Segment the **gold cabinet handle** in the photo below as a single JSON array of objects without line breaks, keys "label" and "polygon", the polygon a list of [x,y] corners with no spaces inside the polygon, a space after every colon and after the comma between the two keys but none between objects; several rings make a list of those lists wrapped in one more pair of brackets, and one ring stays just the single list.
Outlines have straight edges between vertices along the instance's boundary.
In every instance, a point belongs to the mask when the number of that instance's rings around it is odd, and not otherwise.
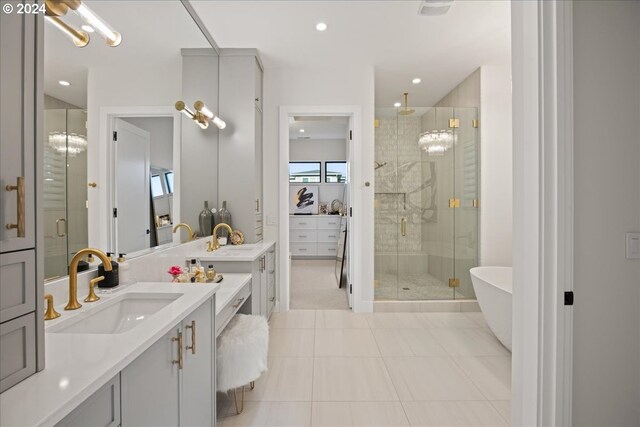
[{"label": "gold cabinet handle", "polygon": [[13,229],[17,229],[17,237],[23,238],[26,234],[25,233],[25,186],[24,177],[17,177],[17,185],[6,185],[6,191],[17,191],[17,223],[6,223],[6,229],[10,230]]},{"label": "gold cabinet handle", "polygon": [[177,364],[179,369],[182,370],[183,368],[183,339],[182,332],[178,332],[178,336],[176,337],[172,337],[172,342],[177,342],[178,346],[178,360],[172,360],[172,364]]},{"label": "gold cabinet handle", "polygon": [[260,200],[258,199],[257,198],[255,202],[256,204],[256,212],[260,212]]},{"label": "gold cabinet handle", "polygon": [[245,299],[245,297],[243,297],[238,299],[236,304],[233,305],[234,310],[235,309],[239,307]]},{"label": "gold cabinet handle", "polygon": [[54,308],[53,295],[51,294],[46,294],[44,297],[47,305],[46,310],[44,317],[44,321],[52,320],[57,318],[60,317],[60,313],[57,312]]},{"label": "gold cabinet handle", "polygon": [[407,228],[407,220],[404,216],[401,220],[401,232],[402,236],[406,236]]},{"label": "gold cabinet handle", "polygon": [[[60,218],[56,220],[56,233],[58,237],[65,237],[66,235],[67,227],[66,223],[66,219],[62,218]],[[64,225],[64,232],[61,233],[60,230],[60,223],[63,223]]]},{"label": "gold cabinet handle", "polygon": [[95,182],[90,182],[89,181],[88,186],[92,188],[96,188],[97,187],[97,183]]},{"label": "gold cabinet handle", "polygon": [[187,325],[186,327],[187,329],[191,329],[191,341],[192,345],[186,347],[187,350],[191,350],[191,353],[195,355],[196,353],[196,324],[195,320],[192,320],[191,325]]}]

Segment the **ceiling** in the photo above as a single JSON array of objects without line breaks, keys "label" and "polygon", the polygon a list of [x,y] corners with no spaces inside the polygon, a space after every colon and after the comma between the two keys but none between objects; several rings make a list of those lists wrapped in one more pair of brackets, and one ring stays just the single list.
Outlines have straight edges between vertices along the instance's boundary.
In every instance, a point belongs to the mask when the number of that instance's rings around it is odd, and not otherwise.
[{"label": "ceiling", "polygon": [[[184,7],[179,0],[165,1],[100,1],[85,0],[86,5],[123,35],[122,43],[116,47],[108,47],[97,33],[93,33],[89,44],[83,48],[78,48],[73,45],[70,39],[50,24],[45,23],[45,55],[44,90],[46,94],[80,107],[86,107],[87,70],[91,68],[123,66],[135,67],[137,63],[149,66],[156,65],[160,73],[164,64],[180,59],[180,49],[211,47]],[[84,23],[72,11],[62,19],[77,28]],[[59,79],[69,81],[71,86],[64,87],[58,84]],[[145,78],[133,74],[131,78]]]},{"label": "ceiling", "polygon": [[[330,117],[326,116],[322,117],[315,116],[305,117],[300,117],[290,117],[289,122],[290,136],[290,140],[316,140],[339,139],[346,139],[346,135],[348,127],[348,117]],[[304,133],[299,131],[304,129]]]},{"label": "ceiling", "polygon": [[[191,0],[192,4],[218,45],[224,48],[252,47],[259,49],[265,68],[292,67],[348,67],[352,65],[373,65],[375,69],[376,106],[388,107],[401,100],[403,91],[409,91],[411,106],[431,106],[440,99],[480,65],[510,61],[510,6],[507,0],[486,1],[482,0],[467,1],[455,0],[446,16],[418,16],[419,1],[206,1]],[[321,21],[329,25],[326,31],[318,32],[314,26]],[[418,85],[411,84],[411,79],[419,76],[423,81]]]}]

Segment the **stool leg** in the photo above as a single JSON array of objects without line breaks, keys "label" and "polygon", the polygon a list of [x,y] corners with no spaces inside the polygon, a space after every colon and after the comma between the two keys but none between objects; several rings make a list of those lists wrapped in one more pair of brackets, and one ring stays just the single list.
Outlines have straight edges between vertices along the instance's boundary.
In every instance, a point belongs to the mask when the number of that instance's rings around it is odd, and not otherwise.
[{"label": "stool leg", "polygon": [[237,396],[235,387],[233,390],[234,396],[234,401],[236,410],[236,414],[238,415],[242,413],[244,408],[244,402],[245,388],[243,385],[242,387],[241,405],[239,409]]},{"label": "stool leg", "polygon": [[255,381],[251,381],[250,384],[250,389],[253,390],[254,390],[255,386]]}]

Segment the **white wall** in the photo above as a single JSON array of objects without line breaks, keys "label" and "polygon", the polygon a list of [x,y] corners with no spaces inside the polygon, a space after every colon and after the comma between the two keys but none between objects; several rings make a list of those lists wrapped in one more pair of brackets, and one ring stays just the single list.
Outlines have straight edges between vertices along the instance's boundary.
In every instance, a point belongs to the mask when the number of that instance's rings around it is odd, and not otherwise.
[{"label": "white wall", "polygon": [[573,2],[575,175],[574,272],[575,305],[574,310],[573,423],[577,426],[640,426],[640,260],[625,260],[624,232],[640,230],[640,2],[626,1]]},{"label": "white wall", "polygon": [[137,118],[129,117],[124,120],[150,133],[150,165],[153,167],[170,170],[173,170],[173,119],[170,117],[155,117]]},{"label": "white wall", "polygon": [[304,68],[283,68],[265,69],[264,79],[264,200],[266,220],[265,239],[278,240],[279,227],[278,223],[279,189],[278,173],[280,168],[289,165],[279,165],[279,106],[284,105],[357,105],[362,107],[362,129],[353,129],[362,136],[363,146],[361,155],[358,161],[362,174],[359,181],[352,184],[364,189],[361,212],[354,211],[354,215],[366,226],[362,231],[360,259],[362,264],[362,283],[354,286],[361,286],[363,306],[359,308],[372,310],[373,302],[373,214],[373,186],[364,187],[365,180],[373,184],[374,140],[374,71],[372,66],[341,65],[334,67],[308,69]]},{"label": "white wall", "polygon": [[106,249],[108,240],[108,230],[105,226],[110,220],[110,212],[108,212],[108,173],[107,129],[100,129],[100,109],[107,107],[163,107],[172,106],[181,95],[181,61],[178,55],[175,60],[161,65],[155,64],[134,67],[133,65],[108,67],[88,70],[87,88],[88,138],[88,173],[87,180],[96,182],[98,187],[88,192],[89,214],[88,222],[89,228],[89,246]]},{"label": "white wall", "polygon": [[503,62],[494,64],[486,64],[481,67],[480,78],[480,129],[481,133],[480,188],[480,265],[512,266],[512,191],[513,174],[512,161],[512,106],[510,57]]},{"label": "white wall", "polygon": [[330,203],[335,199],[342,200],[344,191],[344,184],[324,183],[325,161],[342,161],[346,160],[346,146],[347,142],[345,139],[307,140],[300,140],[292,139],[290,142],[290,161],[321,161],[321,169],[322,181],[319,185],[319,201]]}]

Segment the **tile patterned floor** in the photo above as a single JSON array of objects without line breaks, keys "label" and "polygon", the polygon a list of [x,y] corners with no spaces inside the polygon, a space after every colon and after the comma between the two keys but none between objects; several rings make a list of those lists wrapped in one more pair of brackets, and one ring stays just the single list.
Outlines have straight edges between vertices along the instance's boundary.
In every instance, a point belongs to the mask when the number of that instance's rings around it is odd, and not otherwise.
[{"label": "tile patterned floor", "polygon": [[335,273],[335,266],[336,262],[333,260],[292,260],[290,291],[290,305],[291,309],[341,309],[348,310],[348,305],[347,296],[345,288],[338,288]]},{"label": "tile patterned floor", "polygon": [[236,416],[230,399],[224,394],[218,394],[218,425],[223,427],[316,426],[334,427],[349,426],[371,427],[376,426],[508,426],[510,417],[511,354],[491,335],[480,313],[381,313],[357,314],[344,310],[293,310],[286,313],[274,313],[270,322],[269,370],[257,381],[255,390],[246,392],[245,412]]}]

